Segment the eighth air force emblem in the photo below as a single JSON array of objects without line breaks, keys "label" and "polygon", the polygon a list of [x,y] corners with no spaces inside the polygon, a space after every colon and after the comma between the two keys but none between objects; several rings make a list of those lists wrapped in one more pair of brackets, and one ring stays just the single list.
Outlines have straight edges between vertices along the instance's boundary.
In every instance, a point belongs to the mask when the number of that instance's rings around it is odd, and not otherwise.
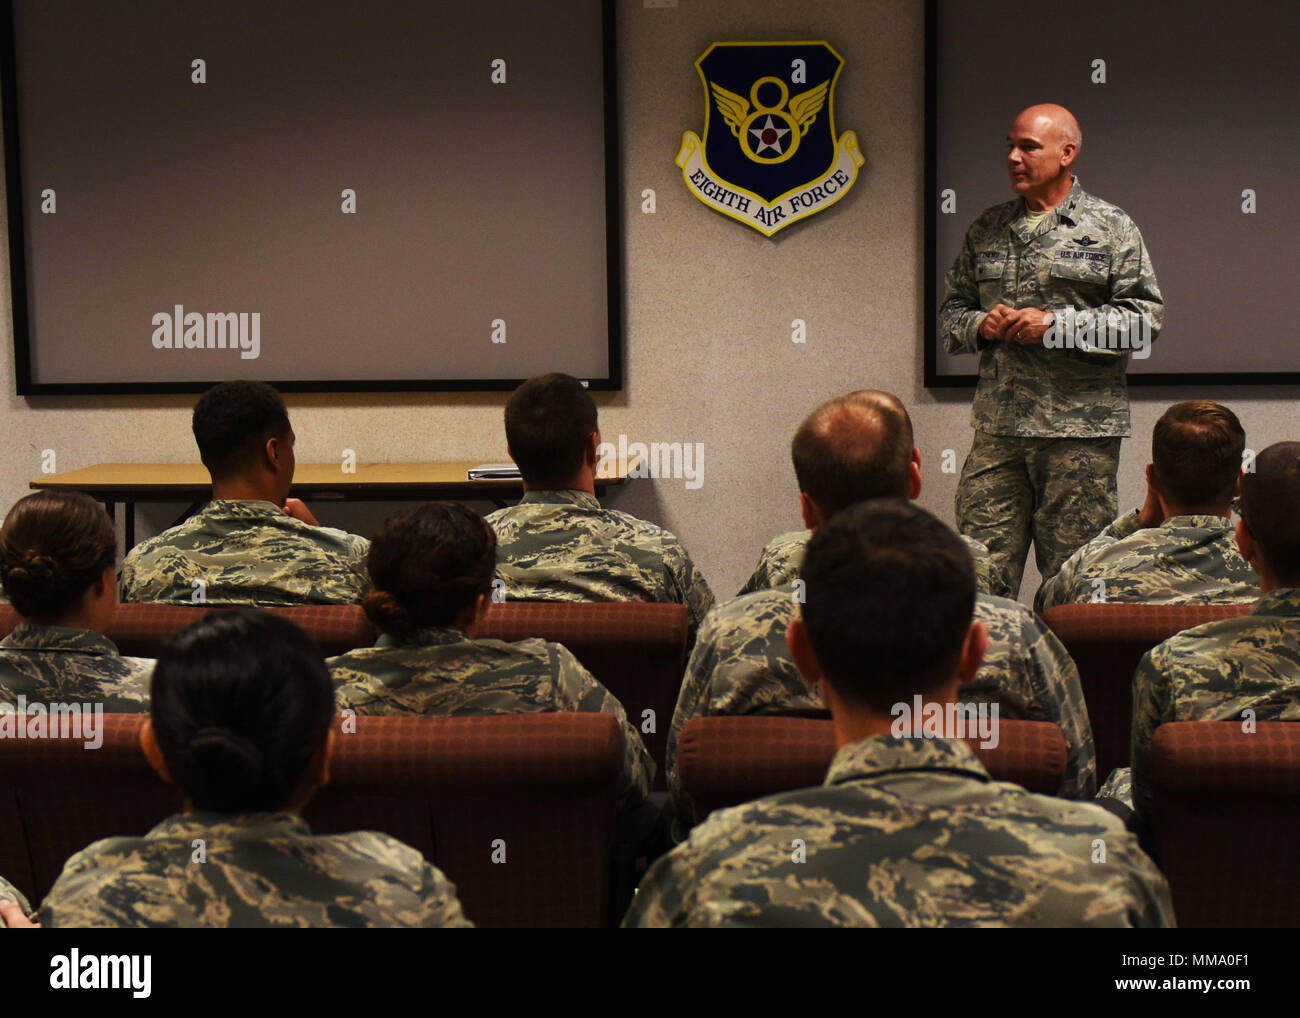
[{"label": "eighth air force emblem", "polygon": [[725,42],[712,44],[695,63],[704,86],[706,111],[703,138],[687,130],[676,160],[688,188],[700,201],[768,236],[835,203],[851,188],[864,161],[854,131],[835,134],[832,100],[844,60],[827,42]]}]

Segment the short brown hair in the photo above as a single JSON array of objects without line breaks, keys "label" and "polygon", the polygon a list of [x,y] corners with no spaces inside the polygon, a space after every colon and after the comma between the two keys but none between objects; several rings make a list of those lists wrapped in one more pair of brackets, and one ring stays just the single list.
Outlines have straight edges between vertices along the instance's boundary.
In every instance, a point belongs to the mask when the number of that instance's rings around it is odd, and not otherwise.
[{"label": "short brown hair", "polygon": [[859,390],[825,403],[807,416],[792,440],[791,455],[800,490],[808,495],[826,517],[867,499],[888,496],[906,498],[908,494],[908,470],[914,445],[912,422],[899,398],[879,390]]},{"label": "short brown hair", "polygon": [[530,378],[511,394],[505,409],[505,426],[510,452],[524,480],[530,487],[557,488],[571,483],[583,466],[586,447],[591,435],[597,430],[597,409],[589,393],[577,378],[561,373],[551,373]]},{"label": "short brown hair", "polygon": [[1164,413],[1155,425],[1152,444],[1152,457],[1155,484],[1161,495],[1183,507],[1194,508],[1226,508],[1232,497],[1236,480],[1240,472],[1245,441],[1244,431],[1236,415],[1226,407],[1208,399],[1176,403]]},{"label": "short brown hair", "polygon": [[51,624],[73,611],[87,590],[116,560],[116,534],[105,510],[90,497],[78,492],[50,490],[33,493],[19,500],[8,513],[0,530],[0,580],[15,609],[24,617],[41,624]]},{"label": "short brown hair", "polygon": [[1261,553],[1282,586],[1300,586],[1300,501],[1300,441],[1284,441],[1269,446],[1256,456],[1253,467],[1243,478],[1239,512],[1243,522],[1257,543]]}]

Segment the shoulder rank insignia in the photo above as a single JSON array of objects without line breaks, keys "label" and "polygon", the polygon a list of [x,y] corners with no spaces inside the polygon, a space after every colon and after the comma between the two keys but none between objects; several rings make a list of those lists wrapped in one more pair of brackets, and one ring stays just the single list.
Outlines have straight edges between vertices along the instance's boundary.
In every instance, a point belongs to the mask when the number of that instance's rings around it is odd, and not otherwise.
[{"label": "shoulder rank insignia", "polygon": [[810,42],[725,42],[712,44],[695,63],[704,87],[706,112],[703,138],[688,130],[675,160],[691,193],[707,205],[770,236],[790,224],[825,209],[840,199],[852,186],[864,161],[854,131],[835,136],[832,97],[844,61],[826,41]]}]

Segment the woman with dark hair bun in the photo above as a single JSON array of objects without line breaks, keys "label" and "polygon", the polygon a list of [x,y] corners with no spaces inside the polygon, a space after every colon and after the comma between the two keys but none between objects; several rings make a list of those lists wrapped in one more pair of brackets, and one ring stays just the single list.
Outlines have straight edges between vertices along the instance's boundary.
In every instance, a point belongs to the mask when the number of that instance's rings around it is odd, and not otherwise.
[{"label": "woman with dark hair bun", "polygon": [[112,622],[117,603],[116,534],[104,508],[82,493],[52,490],[30,494],[13,505],[0,529],[0,582],[22,621],[0,642],[0,701],[16,705],[21,694],[29,703],[99,703],[107,713],[131,713],[147,710],[151,660],[123,657],[104,633]]},{"label": "woman with dark hair bun", "polygon": [[185,812],[168,818],[142,838],[113,838],[95,843],[71,858],[40,908],[43,926],[283,927],[468,926],[451,883],[416,850],[385,834],[370,831],[315,837],[298,813],[328,778],[334,735],[333,689],[320,651],[308,635],[285,619],[252,608],[209,614],[165,643],[153,677],[151,717],[141,732],[142,749],[156,772],[181,790]]},{"label": "woman with dark hair bun", "polygon": [[527,712],[578,711],[608,713],[618,718],[625,742],[619,804],[628,809],[640,806],[648,794],[655,768],[636,729],[629,723],[623,705],[561,645],[535,638],[512,643],[491,639],[475,639],[468,635],[487,609],[496,565],[496,536],[480,515],[460,503],[439,502],[404,508],[386,520],[370,543],[368,567],[375,589],[364,602],[365,611],[382,634],[374,647],[354,650],[328,660],[340,706],[364,714],[396,714],[455,717]]}]

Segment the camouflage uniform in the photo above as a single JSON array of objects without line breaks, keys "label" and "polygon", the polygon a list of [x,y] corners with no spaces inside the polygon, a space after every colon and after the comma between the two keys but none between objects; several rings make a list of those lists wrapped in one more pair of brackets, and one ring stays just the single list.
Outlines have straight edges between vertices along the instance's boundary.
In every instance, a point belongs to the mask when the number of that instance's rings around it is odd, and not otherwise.
[{"label": "camouflage uniform", "polygon": [[1250,614],[1213,622],[1177,634],[1145,654],[1133,678],[1134,711],[1131,746],[1133,807],[1141,814],[1150,815],[1150,748],[1155,729],[1164,722],[1241,720],[1244,709],[1254,710],[1255,721],[1300,721],[1300,588],[1282,588],[1261,596]]},{"label": "camouflage uniform", "polygon": [[629,723],[623,706],[563,645],[534,638],[511,643],[493,639],[470,639],[463,630],[447,627],[421,629],[409,640],[400,644],[384,634],[373,648],[360,648],[327,660],[335,686],[338,708],[350,708],[363,715],[404,715],[450,717],[560,711],[599,712],[616,716],[623,734],[624,754],[619,800],[621,808],[635,807],[648,796],[656,768],[636,729]]},{"label": "camouflage uniform", "polygon": [[0,643],[0,700],[16,706],[20,694],[30,703],[102,704],[105,713],[135,713],[148,711],[150,682],[155,662],[151,659],[123,657],[111,640],[96,632],[74,628],[23,623],[17,626]]},{"label": "camouflage uniform", "polygon": [[[810,529],[780,534],[766,545],[762,552],[757,566],[737,596],[775,587],[788,583],[797,578],[807,544],[811,537]],[[977,591],[992,593],[991,561],[987,548],[977,540],[962,536],[974,560]]]},{"label": "camouflage uniform", "polygon": [[[453,884],[417,851],[385,833],[371,832],[313,836],[302,817],[284,812],[244,814],[193,813],[169,817],[143,837],[114,837],[96,842],[71,858],[43,903],[39,916],[44,927],[435,927],[472,925],[463,915]],[[202,840],[206,861],[195,861],[195,840]]]},{"label": "camouflage uniform", "polygon": [[486,517],[498,537],[497,576],[504,581],[506,598],[548,601],[637,601],[679,603],[687,605],[690,640],[715,601],[706,581],[676,537],[664,529],[623,512],[603,509],[592,494],[575,490],[526,492],[520,504],[494,512]]},{"label": "camouflage uniform", "polygon": [[1145,528],[1140,521],[1140,510],[1134,510],[1114,522],[1064,563],[1059,573],[1041,586],[1034,602],[1037,612],[1056,605],[1087,602],[1138,603],[1183,605],[1198,604],[1251,603],[1259,597],[1257,576],[1237,550],[1234,528],[1227,518],[1211,515],[1192,515],[1169,518],[1157,527]]},{"label": "camouflage uniform", "polygon": [[[681,731],[694,716],[770,715],[829,716],[819,692],[805,683],[789,656],[784,636],[797,611],[794,586],[788,585],[743,596],[719,606],[708,617],[692,653],[669,732],[666,755],[669,785],[677,802],[677,833],[689,822],[691,804],[681,788],[676,757]],[[1060,795],[1069,798],[1092,797],[1096,784],[1094,740],[1077,670],[1062,644],[1033,613],[1017,602],[980,593],[976,600],[974,620],[983,623],[989,635],[988,650],[974,681],[960,689],[961,702],[998,703],[1000,719],[1051,721],[1061,727],[1067,747],[1067,765]]]},{"label": "camouflage uniform", "polygon": [[[366,566],[369,541],[337,529],[310,526],[267,501],[213,500],[197,515],[132,549],[121,566],[120,597],[123,602],[238,604],[269,606],[360,603],[372,588]],[[196,602],[195,579],[204,581],[203,598]]]},{"label": "camouflage uniform", "polygon": [[[5,879],[0,876],[0,901],[8,900],[18,904],[26,916],[31,914],[30,904],[22,893]],[[7,923],[0,916],[0,928],[7,928]]]},{"label": "camouflage uniform", "polygon": [[[1098,807],[1030,793],[1010,783],[992,781],[974,753],[960,740],[870,736],[839,748],[822,786],[786,792],[712,814],[684,843],[651,866],[622,925],[626,926],[1172,926],[1174,921],[1167,883],[1117,818]],[[1099,862],[1095,839],[1104,840],[1105,862]]]},{"label": "camouflage uniform", "polygon": [[1116,476],[1121,438],[1131,433],[1125,377],[1129,352],[1097,345],[1087,351],[982,339],[977,333],[994,305],[1049,310],[1063,324],[1066,309],[1073,309],[1076,328],[1118,328],[1128,314],[1148,320],[1153,341],[1163,325],[1163,301],[1140,231],[1123,211],[1084,192],[1075,178],[1068,196],[1036,229],[1030,225],[1022,197],[987,209],[972,225],[946,279],[946,295],[939,313],[939,328],[949,354],[980,353],[979,380],[972,411],[975,438],[960,479],[956,503],[958,529],[981,540],[991,552],[998,593],[1014,597],[1018,591],[1030,540],[1034,541],[1039,570],[1046,578],[1055,575],[1066,558],[1118,515]]}]

